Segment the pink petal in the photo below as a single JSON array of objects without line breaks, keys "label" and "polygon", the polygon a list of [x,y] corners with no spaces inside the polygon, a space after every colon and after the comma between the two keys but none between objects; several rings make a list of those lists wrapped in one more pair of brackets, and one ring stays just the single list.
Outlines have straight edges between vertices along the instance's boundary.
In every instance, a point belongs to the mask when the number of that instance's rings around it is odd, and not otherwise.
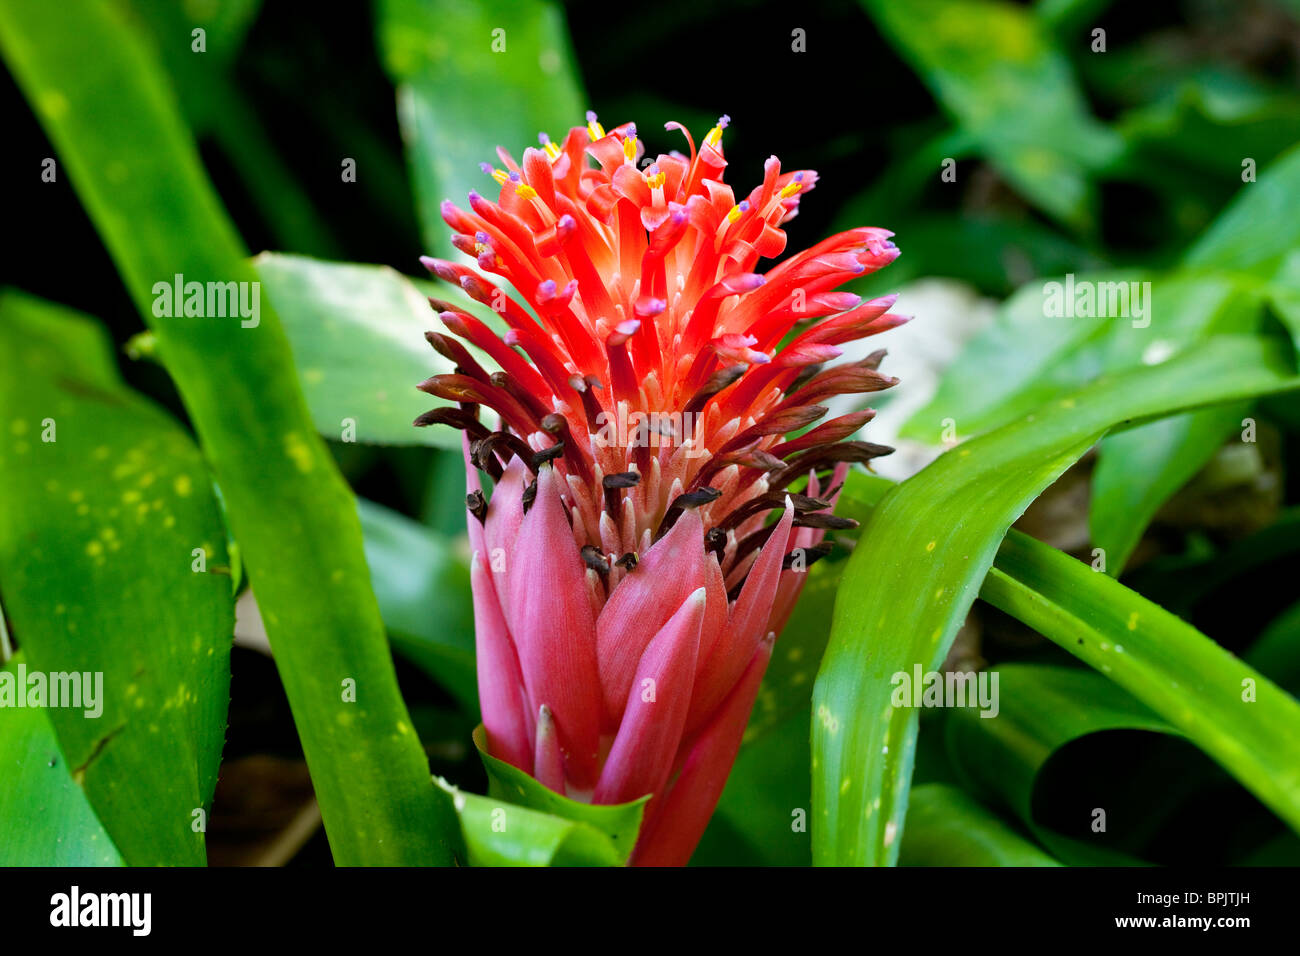
[{"label": "pink petal", "polygon": [[662,790],[672,769],[689,706],[702,625],[706,607],[706,590],[702,587],[691,593],[649,644],[641,659],[626,703],[623,719],[593,797],[594,803],[621,803]]},{"label": "pink petal", "polygon": [[478,687],[482,716],[490,754],[528,773],[532,773],[533,755],[523,680],[517,655],[498,602],[494,585],[481,553],[475,552],[471,562],[471,583],[475,621]]},{"label": "pink petal", "polygon": [[596,654],[595,623],[587,589],[586,575],[561,498],[559,481],[552,466],[544,466],[539,473],[535,501],[521,522],[517,538],[507,556],[509,600],[504,604],[505,616],[517,646],[523,678],[534,713],[545,703],[554,716],[569,783],[578,791],[590,790],[596,782],[601,710]]},{"label": "pink petal", "polygon": [[685,866],[704,832],[734,763],[764,673],[771,656],[775,636],[770,634],[760,642],[740,679],[711,721],[694,740],[681,772],[665,797],[644,825],[632,858],[633,866]]},{"label": "pink petal", "polygon": [[793,519],[793,508],[788,501],[783,515],[751,568],[720,640],[700,666],[688,721],[688,731],[692,731],[708,720],[712,712],[729,692],[753,656],[754,650],[767,631],[767,625],[777,593],[784,557]]},{"label": "pink petal", "polygon": [[534,776],[543,785],[561,794],[565,793],[565,777],[563,760],[553,718],[549,707],[542,705],[538,712],[534,766]]},{"label": "pink petal", "polygon": [[693,591],[703,586],[710,590],[705,625],[706,632],[720,628],[725,618],[726,596],[720,574],[709,575],[707,565],[717,561],[703,550],[703,521],[695,510],[686,510],[670,530],[644,554],[635,569],[623,577],[610,596],[597,621],[597,652],[607,729],[616,728],[630,693],[637,666],[648,643]]}]

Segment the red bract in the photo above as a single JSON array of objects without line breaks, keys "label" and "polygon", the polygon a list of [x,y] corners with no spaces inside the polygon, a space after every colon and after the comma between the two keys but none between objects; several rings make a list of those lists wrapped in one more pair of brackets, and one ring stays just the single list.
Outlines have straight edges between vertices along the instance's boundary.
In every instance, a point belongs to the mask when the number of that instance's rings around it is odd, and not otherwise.
[{"label": "red bract", "polygon": [[[775,156],[765,162],[763,182],[738,203],[723,179],[723,117],[698,148],[682,126],[691,155],[668,154],[642,167],[643,148],[631,123],[606,134],[591,114],[559,144],[527,149],[520,165],[502,150],[496,202],[471,192],[468,211],[443,203],[456,247],[476,258],[478,268],[425,258],[429,270],[498,312],[509,330],[501,337],[477,318],[434,301],[451,336],[429,332],[429,341],[457,367],[419,387],[451,403],[416,420],[464,428],[480,697],[489,752],[575,799],[614,804],[652,793],[633,863],[685,864],[703,832],[732,765],[775,639],[802,585],[804,568],[826,551],[825,530],[852,524],[830,514],[847,469],[891,449],[847,438],[872,417],[870,410],[834,419],[787,440],[826,414],[819,402],[835,394],[877,391],[897,382],[876,370],[883,355],[823,370],[842,344],[900,325],[892,296],[866,301],[835,288],[890,263],[899,254],[886,230],[862,227],[838,234],[760,274],[758,260],[783,254],[786,223],[818,178],[809,170],[783,173]],[[487,372],[459,339],[485,352],[501,371]],[[478,420],[479,405],[501,418],[496,432]],[[508,279],[521,304],[485,275]],[[494,480],[490,498],[482,488],[480,471]]]}]

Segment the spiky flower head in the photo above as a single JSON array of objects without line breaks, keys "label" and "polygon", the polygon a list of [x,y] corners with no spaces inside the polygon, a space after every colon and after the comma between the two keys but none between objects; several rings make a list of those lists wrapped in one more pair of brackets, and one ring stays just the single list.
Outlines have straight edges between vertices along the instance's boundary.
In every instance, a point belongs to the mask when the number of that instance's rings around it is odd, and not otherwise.
[{"label": "spiky flower head", "polygon": [[[772,649],[827,530],[851,524],[831,513],[847,469],[892,449],[851,438],[873,415],[869,409],[817,424],[831,395],[879,391],[897,382],[878,370],[883,351],[858,362],[826,367],[848,343],[897,326],[893,295],[868,301],[836,288],[890,263],[899,254],[887,230],[864,227],[840,233],[759,273],[759,261],[784,254],[787,223],[818,179],[812,170],[783,172],[775,155],[765,162],[763,182],[738,201],[724,179],[723,116],[700,145],[676,122],[690,149],[647,160],[634,123],[606,132],[591,113],[558,144],[545,137],[518,162],[499,148],[501,167],[483,166],[498,187],[495,200],[472,191],[468,210],[442,204],[456,248],[474,258],[478,269],[440,259],[422,259],[430,271],[496,312],[503,330],[434,299],[445,330],[427,337],[457,368],[419,385],[447,403],[418,418],[416,425],[447,424],[464,429],[479,685],[488,750],[560,793],[598,803],[617,803],[652,794],[633,862],[679,864],[689,858],[721,793]],[[497,413],[495,428],[480,420],[481,406]]]}]

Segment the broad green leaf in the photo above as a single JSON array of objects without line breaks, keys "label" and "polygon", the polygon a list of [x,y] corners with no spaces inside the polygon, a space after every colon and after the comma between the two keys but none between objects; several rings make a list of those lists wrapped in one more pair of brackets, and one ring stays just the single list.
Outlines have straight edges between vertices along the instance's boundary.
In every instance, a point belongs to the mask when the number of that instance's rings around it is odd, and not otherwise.
[{"label": "broad green leaf", "polygon": [[982,150],[1016,188],[1049,214],[1079,230],[1093,226],[1095,198],[1089,174],[1117,158],[1122,145],[1119,137],[1092,116],[1065,59],[1031,9],[996,0],[912,0],[907,4],[878,0],[862,1],[885,35],[913,67],[950,115],[979,142]]},{"label": "broad green leaf", "polygon": [[980,594],[996,606],[1025,622],[1121,686],[1201,748],[1294,829],[1300,832],[1300,705],[1288,693],[1174,615],[1078,561],[1022,535],[1008,537]]},{"label": "broad green leaf", "polygon": [[1052,867],[1060,864],[961,789],[943,784],[925,784],[915,788],[911,796],[907,828],[900,851],[900,866],[981,866]]},{"label": "broad green leaf", "polygon": [[813,741],[814,769],[814,860],[818,863],[890,863],[896,859],[915,747],[916,713],[891,706],[891,675],[918,666],[933,670],[942,661],[1009,526],[1038,494],[1111,428],[1125,421],[1139,421],[1202,406],[1300,387],[1288,355],[1274,342],[1238,337],[1218,337],[1161,365],[1109,376],[1019,422],[960,445],[884,496],[851,556],[836,603],[831,638],[814,690]]},{"label": "broad green leaf", "polygon": [[500,145],[518,157],[525,147],[537,145],[539,132],[546,132],[558,142],[570,127],[583,124],[586,109],[560,5],[540,0],[384,0],[378,5],[377,32],[385,68],[398,90],[398,113],[427,249],[451,255],[450,234],[438,210],[444,198],[464,207],[468,192],[496,185],[478,170],[483,161],[498,165],[495,150]]},{"label": "broad green leaf", "polygon": [[[134,865],[201,865],[205,860],[202,823],[212,798],[223,743],[229,694],[229,652],[234,616],[224,527],[203,460],[191,439],[173,419],[117,381],[108,336],[92,319],[10,290],[0,300],[0,473],[5,474],[5,494],[0,497],[0,580],[14,635],[24,651],[26,669],[49,685],[47,714],[73,775],[127,863]],[[76,705],[53,699],[57,674],[74,681]]]},{"label": "broad green leaf", "polygon": [[360,498],[358,505],[367,558],[378,603],[395,650],[420,667],[454,695],[463,708],[477,720],[478,702],[475,666],[474,624],[468,564],[449,539],[396,512]]},{"label": "broad green leaf", "polygon": [[417,390],[415,386],[432,375],[453,371],[451,362],[436,352],[423,337],[426,330],[446,331],[422,293],[407,279],[389,267],[329,262],[285,254],[261,254],[253,262],[288,336],[306,399],[318,432],[329,439],[384,444],[424,444],[461,449],[461,433],[449,427],[413,428],[413,419],[441,402]]},{"label": "broad green leaf", "polygon": [[218,484],[262,614],[294,716],[336,862],[342,865],[451,863],[460,839],[449,797],[432,785],[425,756],[398,690],[383,624],[369,581],[354,500],[312,422],[297,379],[288,340],[270,304],[261,300],[258,318],[171,315],[156,289],[183,275],[185,281],[249,283],[241,289],[253,296],[257,274],[207,178],[159,66],[136,28],[109,6],[86,0],[56,4],[7,4],[0,8],[0,49],[48,135],[140,312],[157,336],[158,353],[174,379]]},{"label": "broad green leaf", "polygon": [[[92,809],[83,790],[74,781],[44,709],[10,706],[0,708],[0,796],[0,867],[119,866],[124,862]],[[23,659],[18,654],[0,672],[17,678],[17,666]]]},{"label": "broad green leaf", "polygon": [[[967,787],[997,805],[1008,808],[1058,860],[1075,865],[1133,865],[1141,862],[1130,844],[1139,843],[1163,803],[1173,802],[1171,792],[1148,793],[1139,822],[1132,823],[1133,812],[1125,819],[1108,819],[1105,831],[1093,832],[1093,807],[1103,807],[1109,816],[1121,816],[1112,782],[1136,778],[1136,766],[1119,766],[1115,774],[1093,775],[1086,794],[1071,793],[1064,815],[1069,821],[1063,833],[1040,819],[1040,790],[1048,765],[1068,745],[1091,734],[1120,730],[1170,734],[1170,727],[1103,677],[1085,670],[1051,666],[1010,664],[999,666],[999,709],[995,718],[987,719],[972,708],[954,708],[945,724],[946,741],[952,759]],[[912,822],[909,808],[908,833]]]},{"label": "broad green leaf", "polygon": [[535,811],[548,817],[580,824],[603,836],[615,853],[619,864],[625,863],[635,846],[648,796],[628,803],[613,805],[595,805],[572,800],[551,790],[518,769],[489,755],[486,750],[484,731],[481,724],[474,732],[473,739],[489,777],[489,798],[498,804],[505,801]]},{"label": "broad green leaf", "polygon": [[451,797],[458,817],[469,864],[473,866],[507,867],[522,866],[622,866],[626,860],[606,834],[585,823],[511,803],[501,799],[466,793],[438,777],[434,782]]}]

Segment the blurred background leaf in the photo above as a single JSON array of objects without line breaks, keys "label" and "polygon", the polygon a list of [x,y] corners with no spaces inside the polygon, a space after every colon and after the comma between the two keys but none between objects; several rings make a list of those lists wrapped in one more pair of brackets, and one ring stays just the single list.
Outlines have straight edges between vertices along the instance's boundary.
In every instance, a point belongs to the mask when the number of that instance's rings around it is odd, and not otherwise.
[{"label": "blurred background leaf", "polygon": [[445,198],[464,208],[468,192],[485,189],[491,181],[478,170],[483,161],[499,167],[495,151],[499,145],[518,157],[524,147],[538,145],[538,132],[546,132],[560,142],[570,126],[582,124],[586,106],[560,6],[544,0],[379,0],[377,33],[385,65],[397,91],[399,113],[426,251],[451,255],[450,235],[438,210]]}]

